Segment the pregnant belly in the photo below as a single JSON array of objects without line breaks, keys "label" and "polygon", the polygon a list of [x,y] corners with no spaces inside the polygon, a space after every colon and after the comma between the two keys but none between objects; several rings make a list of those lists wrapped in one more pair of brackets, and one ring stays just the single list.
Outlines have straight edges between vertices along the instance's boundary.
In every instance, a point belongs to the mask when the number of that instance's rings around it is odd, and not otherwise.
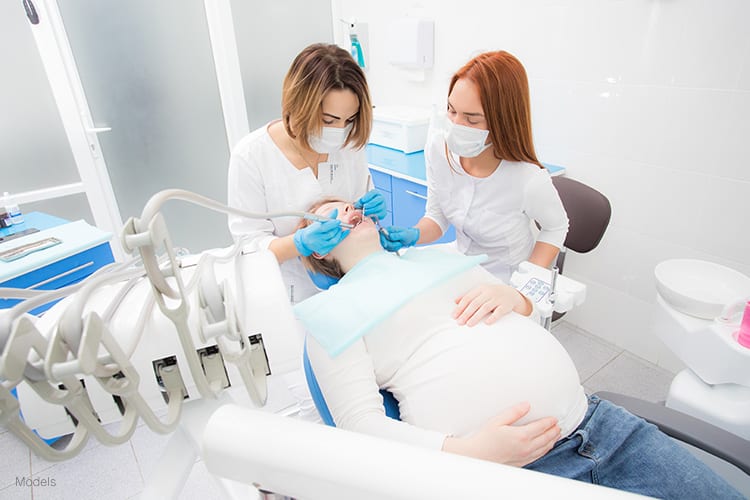
[{"label": "pregnant belly", "polygon": [[565,350],[549,332],[512,314],[493,325],[478,325],[472,328],[448,329],[433,336],[412,355],[393,380],[393,391],[401,402],[402,419],[415,425],[459,436],[470,434],[477,429],[487,420],[513,405],[525,401],[530,402],[531,412],[517,423],[522,424],[542,417],[553,416],[557,418],[564,436],[577,426],[585,412],[586,401],[575,366]]}]

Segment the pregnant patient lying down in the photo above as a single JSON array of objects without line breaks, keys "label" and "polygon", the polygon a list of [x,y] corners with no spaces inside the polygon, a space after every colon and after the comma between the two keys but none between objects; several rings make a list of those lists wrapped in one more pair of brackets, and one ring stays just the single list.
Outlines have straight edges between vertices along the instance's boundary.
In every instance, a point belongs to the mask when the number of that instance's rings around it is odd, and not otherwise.
[{"label": "pregnant patient lying down", "polygon": [[[346,238],[325,256],[313,254],[304,261],[312,271],[340,279],[337,284],[295,306],[295,312],[308,331],[307,347],[311,365],[334,421],[338,427],[451,452],[659,497],[676,498],[701,491],[712,497],[741,498],[729,485],[649,423],[606,401],[585,395],[572,360],[558,341],[535,320],[532,304],[516,290],[500,282],[480,266],[482,256],[469,257],[432,248],[416,248],[399,255],[383,251],[375,224],[346,202],[329,199],[310,208],[320,215],[329,215],[337,208],[340,221],[355,225]],[[398,402],[401,421],[386,417],[380,388],[390,391]],[[484,318],[485,311],[495,312]]]}]

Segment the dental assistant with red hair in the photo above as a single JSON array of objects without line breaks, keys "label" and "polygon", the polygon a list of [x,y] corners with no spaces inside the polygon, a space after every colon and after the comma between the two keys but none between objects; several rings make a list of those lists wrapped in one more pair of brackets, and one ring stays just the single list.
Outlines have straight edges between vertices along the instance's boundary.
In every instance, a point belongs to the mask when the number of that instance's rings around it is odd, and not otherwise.
[{"label": "dental assistant with red hair", "polygon": [[[456,228],[456,249],[467,255],[487,254],[488,259],[482,266],[505,283],[524,260],[549,268],[555,260],[567,234],[568,217],[548,172],[537,159],[532,136],[529,86],[525,69],[517,58],[504,50],[480,54],[469,61],[453,75],[449,85],[446,114],[432,125],[425,150],[426,172],[428,188],[425,214],[413,228],[389,227],[380,240],[385,249],[392,251],[417,244],[430,243],[440,238],[451,224]],[[460,318],[473,323],[484,317],[491,322],[508,311],[494,293],[474,289],[460,300]],[[531,225],[537,222],[540,228],[537,235]]]}]

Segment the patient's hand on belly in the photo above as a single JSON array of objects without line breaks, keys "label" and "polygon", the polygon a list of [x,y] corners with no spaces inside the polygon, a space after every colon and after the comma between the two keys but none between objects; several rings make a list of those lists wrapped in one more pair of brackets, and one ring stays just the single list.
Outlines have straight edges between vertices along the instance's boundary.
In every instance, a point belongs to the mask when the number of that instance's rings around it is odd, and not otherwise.
[{"label": "patient's hand on belly", "polygon": [[471,457],[520,467],[532,462],[546,454],[560,437],[560,429],[555,418],[547,417],[536,420],[524,425],[516,426],[511,425],[529,413],[530,405],[524,402],[509,408],[500,414],[486,422],[477,432],[465,438],[447,437],[444,442],[442,450]]},{"label": "patient's hand on belly", "polygon": [[528,316],[532,311],[532,306],[529,300],[517,290],[510,286],[502,284],[483,284],[473,288],[455,299],[456,307],[453,312],[453,316],[459,325],[474,326],[484,319],[486,324],[491,324],[510,312],[514,311],[524,316]]}]

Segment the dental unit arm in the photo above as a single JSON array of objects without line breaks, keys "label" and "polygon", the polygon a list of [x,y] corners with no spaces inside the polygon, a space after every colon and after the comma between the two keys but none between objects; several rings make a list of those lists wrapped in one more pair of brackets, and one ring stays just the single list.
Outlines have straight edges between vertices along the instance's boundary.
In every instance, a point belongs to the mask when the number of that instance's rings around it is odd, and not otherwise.
[{"label": "dental unit arm", "polygon": [[553,312],[563,313],[569,311],[574,307],[583,303],[586,296],[586,285],[559,273],[556,267],[551,270],[527,261],[520,263],[518,268],[511,277],[510,284],[517,289],[532,301],[539,312],[542,323],[546,329],[550,329]]},{"label": "dental unit arm", "polygon": [[[184,398],[216,399],[230,379],[247,391],[246,398],[256,406],[263,406],[267,398],[266,377],[272,367],[282,373],[295,367],[298,342],[290,332],[296,332],[296,324],[288,305],[275,258],[267,252],[244,253],[242,240],[229,248],[205,253],[191,261],[177,258],[159,208],[169,199],[181,199],[215,210],[259,218],[294,215],[244,213],[188,191],[171,190],[158,193],[147,203],[141,218],[130,218],[122,233],[122,245],[127,251],[139,254],[139,258],[124,264],[111,264],[81,283],[54,291],[3,289],[2,296],[28,299],[0,313],[0,421],[40,456],[51,461],[65,460],[79,453],[91,434],[104,444],[119,444],[130,438],[140,417],[154,432],[169,433],[177,427]],[[47,412],[57,413],[59,421],[48,425],[47,435],[73,434],[71,441],[61,450],[49,445],[31,429],[43,430],[32,424]],[[39,413],[26,411],[25,420],[20,414],[21,406],[11,392],[15,387],[28,403],[41,406]],[[41,304],[63,298],[41,318],[26,314]],[[103,425],[119,420],[121,428],[110,434]],[[277,355],[269,367],[266,349],[273,347]],[[282,307],[269,303],[275,299]],[[266,281],[253,284],[250,279]]]},{"label": "dental unit arm", "polygon": [[[188,191],[167,189],[151,197],[139,218],[127,220],[120,239],[125,250],[139,256],[126,263],[110,264],[80,283],[50,292],[0,288],[0,296],[27,299],[0,313],[0,422],[39,456],[50,461],[68,460],[81,452],[91,436],[110,446],[129,441],[140,419],[155,433],[174,433],[160,462],[155,466],[141,498],[176,498],[198,456],[215,477],[224,498],[259,498],[259,486],[303,498],[400,498],[495,497],[499,490],[524,495],[558,495],[562,491],[581,498],[625,497],[630,495],[556,477],[362,436],[257,409],[269,402],[268,384],[272,377],[301,367],[302,335],[289,305],[276,259],[269,251],[249,251],[243,239],[228,248],[207,251],[195,256],[177,256],[159,208],[168,200],[183,200],[217,211],[255,218],[303,216],[299,213],[260,214],[241,211]],[[37,319],[27,312],[52,300],[61,300]],[[65,444],[50,446],[38,433],[49,436],[71,435]],[[385,480],[379,470],[393,475]],[[418,472],[408,465],[422,464]]]}]

